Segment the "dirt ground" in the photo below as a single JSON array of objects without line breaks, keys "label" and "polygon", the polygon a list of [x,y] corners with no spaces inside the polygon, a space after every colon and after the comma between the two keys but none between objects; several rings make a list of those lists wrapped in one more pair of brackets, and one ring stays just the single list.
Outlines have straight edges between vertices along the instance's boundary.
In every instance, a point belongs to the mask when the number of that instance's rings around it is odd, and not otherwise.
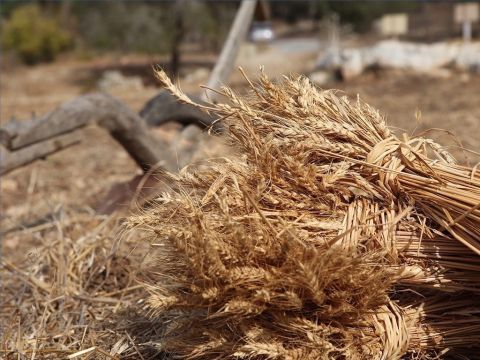
[{"label": "dirt ground", "polygon": [[[77,213],[91,214],[95,206],[105,195],[113,184],[126,181],[140,171],[120,146],[101,130],[92,126],[83,130],[83,142],[79,145],[15,171],[3,177],[1,183],[2,205],[2,229],[28,225],[34,214],[43,213],[49,214],[65,207]],[[450,131],[455,137],[439,130],[430,134],[449,147],[461,162],[477,163],[480,159],[476,155],[460,150],[459,143],[468,149],[480,152],[480,140],[478,136],[480,128],[480,75],[453,73],[447,78],[418,75],[386,70],[367,73],[349,82],[331,83],[324,87],[338,88],[354,98],[358,93],[362,99],[381,110],[391,126],[397,128],[397,133],[418,134],[429,128],[439,128]],[[67,59],[51,64],[39,65],[34,67],[10,66],[2,69],[1,95],[1,119],[3,123],[13,116],[22,119],[46,113],[62,103],[84,93],[96,90],[95,83],[105,70],[117,70],[126,76],[135,75],[142,79],[143,85],[138,89],[111,89],[111,93],[124,101],[136,111],[140,110],[145,102],[159,91],[153,79],[151,65],[162,60],[146,57],[125,56],[121,57],[106,56],[98,59],[86,61]],[[307,73],[312,67],[316,56],[310,55],[279,57],[269,57],[267,52],[242,49],[241,65],[254,77],[260,61],[264,62],[266,73],[277,77],[283,73]],[[206,82],[209,70],[213,65],[213,57],[206,56],[195,61],[193,66],[187,67],[180,82],[186,92],[198,91],[198,84]],[[3,240],[4,254],[12,256],[35,244],[22,241],[22,234],[17,231],[6,235]],[[247,85],[239,73],[232,76],[231,84],[241,91]]]}]

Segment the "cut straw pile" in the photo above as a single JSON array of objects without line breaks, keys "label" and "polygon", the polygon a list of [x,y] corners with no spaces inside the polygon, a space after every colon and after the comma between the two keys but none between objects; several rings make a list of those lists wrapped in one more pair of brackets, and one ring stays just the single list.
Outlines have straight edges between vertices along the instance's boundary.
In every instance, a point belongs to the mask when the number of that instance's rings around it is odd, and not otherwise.
[{"label": "cut straw pile", "polygon": [[104,219],[90,215],[77,216],[72,212],[63,211],[52,223],[43,224],[37,229],[24,230],[21,234],[21,240],[36,245],[26,253],[24,259],[17,257],[12,262],[9,254],[5,253],[0,262],[1,287],[0,292],[0,359],[91,359],[95,356],[100,359],[116,359],[118,354],[133,354],[131,358],[139,358],[132,345],[133,340],[123,330],[130,320],[123,310],[139,299],[144,292],[134,280],[133,272],[135,268],[134,257],[126,257],[127,253],[113,237],[116,218]]},{"label": "cut straw pile", "polygon": [[[258,84],[252,84],[249,95],[240,96],[225,87],[221,91],[228,103],[203,107],[219,116],[228,128],[228,140],[238,152],[238,158],[212,162],[207,169],[182,172],[178,190],[161,196],[152,208],[129,220],[130,227],[144,229],[154,250],[141,279],[150,293],[145,309],[151,317],[163,323],[152,342],[172,356],[189,359],[363,359],[435,358],[444,356],[478,356],[480,349],[480,222],[480,178],[475,169],[460,167],[448,153],[430,139],[393,136],[379,112],[359,100],[354,102],[331,91],[319,91],[304,78],[286,78],[280,83],[273,83],[261,74]],[[156,77],[182,102],[193,103],[159,70]]]}]

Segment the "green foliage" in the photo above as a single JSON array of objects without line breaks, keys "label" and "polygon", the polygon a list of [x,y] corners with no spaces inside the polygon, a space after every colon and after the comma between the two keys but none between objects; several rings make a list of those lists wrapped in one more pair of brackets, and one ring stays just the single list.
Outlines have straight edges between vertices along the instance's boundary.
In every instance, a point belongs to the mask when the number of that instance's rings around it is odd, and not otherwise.
[{"label": "green foliage", "polygon": [[[87,8],[84,3],[75,4],[75,13],[78,18],[78,32],[87,48],[103,51],[119,50],[123,52],[156,53],[165,53],[170,51],[177,30],[174,15],[174,2],[106,2],[89,3]],[[182,7],[184,22],[185,41],[202,44],[202,48],[216,48],[221,45],[228,30],[236,8],[235,4],[211,3],[196,1],[186,1]]]},{"label": "green foliage", "polygon": [[183,10],[184,21],[187,34],[186,39],[196,43],[200,43],[203,49],[219,51],[229,30],[237,9],[236,4],[225,3],[221,2],[211,2],[191,1],[186,3]]},{"label": "green foliage", "polygon": [[186,25],[186,29],[188,33],[196,35],[197,39],[206,43],[214,42],[216,37],[219,35],[219,21],[213,17],[211,10],[205,3],[199,2],[195,3],[193,2],[184,8],[184,22]]},{"label": "green foliage", "polygon": [[160,6],[156,7],[145,4],[118,2],[113,3],[109,2],[92,4],[86,11],[79,14],[79,31],[87,47],[97,50],[119,50],[123,52],[135,52],[154,53],[163,52],[169,48],[169,39],[168,34],[163,24],[165,23],[164,17],[166,13]]},{"label": "green foliage", "polygon": [[60,24],[56,19],[45,16],[36,4],[28,4],[16,8],[12,11],[10,19],[3,24],[2,29],[2,41],[5,48],[13,50],[25,63],[32,64],[43,61],[52,61],[62,51],[68,48],[72,43],[72,38],[66,31],[62,30]]}]

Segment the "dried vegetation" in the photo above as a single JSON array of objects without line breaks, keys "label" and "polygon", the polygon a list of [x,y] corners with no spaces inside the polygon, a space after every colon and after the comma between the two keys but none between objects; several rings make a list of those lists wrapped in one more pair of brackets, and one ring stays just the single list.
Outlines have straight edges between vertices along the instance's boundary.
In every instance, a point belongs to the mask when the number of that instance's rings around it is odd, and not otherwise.
[{"label": "dried vegetation", "polygon": [[[238,154],[234,158],[213,160],[206,166],[184,169],[177,178],[177,188],[156,198],[149,208],[128,219],[130,241],[119,243],[95,230],[89,237],[62,236],[60,243],[47,242],[29,273],[5,262],[2,268],[18,280],[7,284],[10,291],[10,308],[28,312],[4,343],[4,351],[21,342],[23,354],[50,354],[47,349],[61,349],[72,357],[91,356],[145,358],[163,353],[180,359],[370,359],[432,358],[463,355],[472,358],[480,351],[480,307],[476,298],[480,290],[480,243],[478,239],[480,216],[480,184],[476,169],[461,167],[442,147],[428,139],[393,136],[379,112],[358,100],[354,102],[332,91],[320,91],[303,78],[287,78],[276,84],[261,75],[246,96],[240,96],[226,88],[220,90],[228,102],[207,106],[204,110],[215,112],[228,128],[228,141]],[[156,77],[183,102],[191,102],[160,70]],[[25,296],[16,302],[12,300],[22,287]],[[130,255],[134,244],[138,253],[146,257]]]}]

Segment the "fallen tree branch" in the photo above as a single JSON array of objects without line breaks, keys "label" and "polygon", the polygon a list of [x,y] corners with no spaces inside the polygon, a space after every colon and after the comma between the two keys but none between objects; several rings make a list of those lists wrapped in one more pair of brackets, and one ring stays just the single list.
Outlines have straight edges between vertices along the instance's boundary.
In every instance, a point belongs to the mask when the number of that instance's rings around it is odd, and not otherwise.
[{"label": "fallen tree branch", "polygon": [[21,133],[26,133],[30,128],[34,126],[34,125],[38,119],[35,119],[19,121],[15,119],[11,119],[11,120],[0,128],[0,143],[7,148],[11,149],[11,143],[13,138],[17,137]]},{"label": "fallen tree branch", "polygon": [[[12,157],[14,153],[27,146],[39,145],[30,152],[29,161],[24,163],[32,162],[36,158],[31,158],[36,151],[39,158],[52,153],[52,149],[58,151],[62,147],[52,147],[55,142],[49,143],[45,141],[88,125],[93,122],[104,128],[117,140],[144,171],[156,164],[163,161],[163,168],[170,170],[176,169],[174,159],[170,156],[168,146],[163,140],[156,137],[151,133],[148,127],[141,117],[121,101],[109,95],[101,93],[95,93],[82,96],[64,104],[42,118],[27,126],[21,127],[10,126],[2,129],[3,138],[9,140],[4,142],[10,151],[8,156]],[[23,166],[21,161],[10,163],[9,167],[2,166],[2,173],[11,170],[13,165]],[[46,150],[39,150],[44,146]]]},{"label": "fallen tree branch", "polygon": [[30,146],[16,151],[9,151],[0,146],[0,175],[2,175],[17,168],[28,164],[38,159],[45,157],[61,150],[79,143],[81,139],[79,135],[74,133],[61,136],[39,143]]}]

